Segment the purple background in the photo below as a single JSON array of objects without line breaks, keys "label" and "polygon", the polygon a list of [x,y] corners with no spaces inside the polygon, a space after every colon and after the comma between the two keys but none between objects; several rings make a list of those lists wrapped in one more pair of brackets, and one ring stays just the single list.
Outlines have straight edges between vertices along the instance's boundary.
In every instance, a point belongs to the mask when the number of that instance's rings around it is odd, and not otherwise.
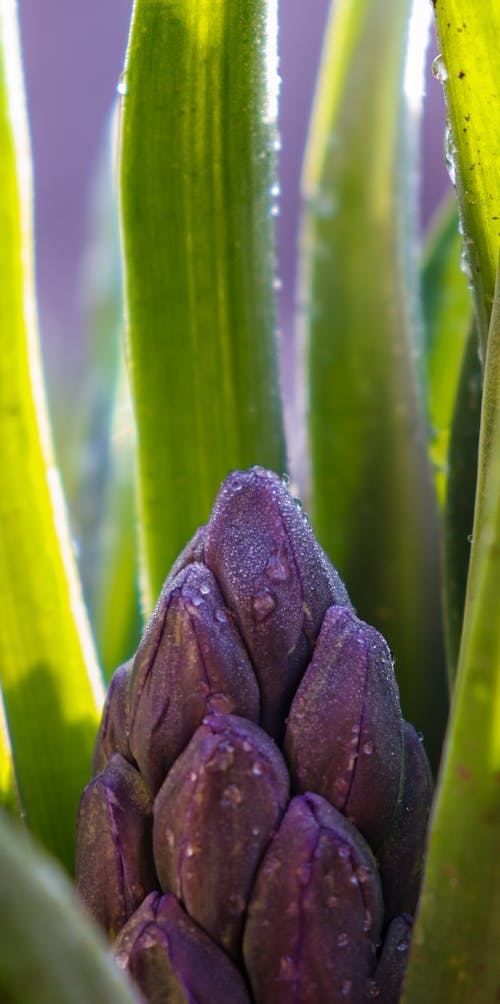
[{"label": "purple background", "polygon": [[[51,0],[19,0],[35,167],[36,219],[36,254],[40,315],[44,350],[49,372],[54,369],[76,379],[79,365],[78,342],[81,326],[78,285],[80,254],[85,235],[85,219],[90,179],[101,144],[122,66],[132,0],[86,0],[82,3]],[[283,280],[280,307],[280,320],[285,351],[291,333],[301,159],[324,25],[329,4],[328,0],[281,0],[281,125],[283,145],[280,168],[282,191],[281,215],[278,222],[279,273]],[[424,126],[424,150],[425,164],[422,215],[425,224],[449,184],[442,155],[444,118],[441,86],[432,78],[429,68]],[[430,59],[436,52],[432,45]]]}]

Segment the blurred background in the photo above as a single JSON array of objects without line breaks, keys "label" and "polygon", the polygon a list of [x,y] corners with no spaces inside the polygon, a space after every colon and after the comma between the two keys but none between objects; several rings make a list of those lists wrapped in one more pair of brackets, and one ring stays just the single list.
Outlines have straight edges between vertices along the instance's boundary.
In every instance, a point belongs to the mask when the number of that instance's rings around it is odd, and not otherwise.
[{"label": "blurred background", "polygon": [[[45,365],[52,399],[63,389],[68,400],[78,388],[82,361],[82,251],[88,237],[88,214],[91,186],[103,145],[124,57],[132,0],[87,0],[83,3],[68,3],[63,0],[19,0],[35,169],[36,255],[39,306]],[[283,355],[288,357],[294,310],[293,298],[301,161],[329,0],[280,0],[280,49],[282,85],[281,100],[282,150],[280,168],[282,193],[281,214],[277,222],[279,272],[283,285],[280,294],[280,321]],[[449,183],[443,160],[444,111],[441,87],[429,70],[437,49],[432,37],[427,67],[424,127],[424,169],[422,199],[422,224],[425,228]]]}]

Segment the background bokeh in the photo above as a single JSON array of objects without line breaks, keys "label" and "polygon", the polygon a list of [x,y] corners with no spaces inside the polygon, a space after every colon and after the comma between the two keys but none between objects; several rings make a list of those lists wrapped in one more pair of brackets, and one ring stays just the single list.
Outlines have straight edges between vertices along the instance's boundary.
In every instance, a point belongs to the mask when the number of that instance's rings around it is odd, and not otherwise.
[{"label": "background bokeh", "polygon": [[[123,61],[132,0],[86,0],[82,3],[60,0],[19,0],[26,76],[35,165],[36,255],[39,304],[44,356],[51,386],[61,381],[77,390],[81,365],[82,303],[80,284],[81,256],[86,236],[86,219],[91,181],[104,136]],[[283,147],[280,166],[282,193],[281,214],[277,225],[279,272],[284,285],[280,294],[280,323],[286,372],[294,310],[293,297],[301,158],[329,0],[281,0],[281,123]],[[427,72],[427,92],[424,123],[424,165],[422,217],[424,227],[449,184],[443,161],[444,112],[441,86],[429,72],[436,45],[431,44]]]}]

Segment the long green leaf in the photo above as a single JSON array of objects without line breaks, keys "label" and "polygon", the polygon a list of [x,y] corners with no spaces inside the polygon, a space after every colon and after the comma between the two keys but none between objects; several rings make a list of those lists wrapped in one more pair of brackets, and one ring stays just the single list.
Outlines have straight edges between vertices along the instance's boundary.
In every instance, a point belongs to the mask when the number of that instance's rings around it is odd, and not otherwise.
[{"label": "long green leaf", "polygon": [[0,0],[0,497],[0,673],[21,801],[29,826],[69,866],[73,863],[74,821],[79,794],[87,776],[102,690],[74,566],[58,474],[53,462],[44,400],[37,339],[32,268],[30,155],[25,116],[15,3],[11,0]]},{"label": "long green leaf", "polygon": [[441,55],[435,63],[435,71],[443,83],[449,123],[448,154],[451,173],[455,177],[459,208],[465,239],[464,248],[474,292],[480,338],[484,349],[491,311],[500,241],[500,65],[497,42],[500,37],[500,5],[494,0],[472,3],[467,0],[433,0]]},{"label": "long green leaf", "polygon": [[101,934],[86,915],[65,875],[48,856],[42,853],[25,834],[0,813],[0,998],[4,1004],[124,1004],[138,1004],[138,998],[112,961]]},{"label": "long green leaf", "polygon": [[478,335],[475,322],[471,330],[465,350],[457,391],[455,410],[452,423],[447,464],[447,485],[446,502],[443,515],[444,527],[444,599],[448,673],[451,686],[456,675],[463,620],[474,516],[482,390],[482,368],[478,353]]},{"label": "long green leaf", "polygon": [[121,132],[121,211],[132,380],[139,435],[140,505],[146,560],[148,606],[157,592],[175,556],[199,524],[207,518],[218,486],[230,468],[257,463],[282,471],[285,464],[274,333],[273,240],[276,128],[275,0],[184,0],[137,0],[125,73]]},{"label": "long green leaf", "polygon": [[129,355],[138,432],[140,513],[146,568],[146,606],[150,605],[175,556],[198,525],[207,518],[217,487],[230,468],[258,463],[281,471],[285,463],[274,329],[274,274],[273,215],[276,211],[275,149],[278,143],[276,127],[276,0],[136,0],[122,91],[121,200]]},{"label": "long green leaf", "polygon": [[310,369],[309,418],[312,470],[312,517],[320,539],[344,577],[360,615],[384,632],[394,653],[404,712],[423,733],[436,761],[444,729],[446,694],[439,586],[437,514],[417,386],[418,376],[414,355],[418,352],[420,322],[416,306],[417,246],[415,237],[414,146],[415,107],[402,98],[410,1],[342,0],[334,4],[326,38],[304,172],[304,189],[307,200],[302,246],[303,321]]},{"label": "long green leaf", "polygon": [[441,1003],[491,1004],[499,995],[498,947],[500,943],[500,623],[497,604],[500,593],[500,281],[499,277],[488,339],[482,410],[477,496],[463,633],[451,721],[432,828],[421,905],[415,933],[404,1004]]},{"label": "long green leaf", "polygon": [[447,460],[451,426],[462,360],[471,324],[472,302],[466,278],[460,267],[462,252],[462,238],[459,231],[456,200],[452,197],[441,207],[428,239],[422,277],[422,288],[426,334],[426,349],[425,358],[428,377],[428,417],[430,424],[430,454],[433,465],[439,501],[443,504],[446,495],[447,473]]}]

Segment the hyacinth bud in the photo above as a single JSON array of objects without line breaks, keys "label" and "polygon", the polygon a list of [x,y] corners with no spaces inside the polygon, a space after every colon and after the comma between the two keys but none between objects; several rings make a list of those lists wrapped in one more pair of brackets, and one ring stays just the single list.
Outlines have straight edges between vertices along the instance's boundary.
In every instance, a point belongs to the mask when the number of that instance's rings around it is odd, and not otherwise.
[{"label": "hyacinth bud", "polygon": [[284,747],[295,790],[318,792],[350,819],[376,850],[391,824],[399,793],[403,761],[403,732],[398,690],[388,647],[380,634],[345,608],[331,607],[325,615],[312,660],[301,682],[290,709]]},{"label": "hyacinth bud", "polygon": [[129,688],[131,671],[133,660],[131,659],[116,669],[110,682],[95,745],[92,764],[92,776],[100,773],[113,753],[120,753],[128,762],[133,762],[129,744]]},{"label": "hyacinth bud", "polygon": [[114,754],[108,761],[103,771],[87,785],[82,795],[79,808],[76,854],[76,882],[80,894],[92,914],[113,939],[149,892],[158,886],[152,854],[152,802],[149,792],[138,771],[119,754]]},{"label": "hyacinth bud", "polygon": [[187,915],[174,896],[151,893],[125,926],[114,946],[115,957],[119,966],[127,969],[133,980],[151,1004],[251,1004],[241,975],[225,954]]},{"label": "hyacinth bud", "polygon": [[308,522],[281,480],[270,471],[255,467],[247,471],[234,471],[225,481],[217,497],[205,533],[205,562],[215,575],[242,634],[254,666],[261,692],[261,715],[263,727],[278,739],[282,734],[284,722],[293,691],[308,661],[326,609],[333,604],[349,604],[347,593],[337,573],[315,539]]},{"label": "hyacinth bud", "polygon": [[155,801],[153,838],[154,854],[162,890],[173,892],[181,901],[192,918],[233,957],[238,958],[240,938],[247,901],[259,861],[281,818],[288,798],[288,774],[281,754],[271,739],[258,727],[244,719],[226,715],[211,715],[206,718],[170,771]]},{"label": "hyacinth bud", "polygon": [[402,990],[407,965],[412,926],[412,919],[406,913],[394,918],[388,928],[378,963],[373,977],[368,981],[365,1001],[380,1004],[398,1004]]},{"label": "hyacinth bud", "polygon": [[423,868],[426,836],[433,791],[432,775],[425,750],[413,726],[404,722],[404,776],[402,792],[390,829],[383,844],[376,853],[381,877],[387,920],[401,913],[415,913]]},{"label": "hyacinth bud", "polygon": [[244,937],[244,959],[256,1001],[260,1004],[305,1004],[358,1002],[363,1000],[367,980],[373,972],[376,946],[382,925],[383,903],[376,865],[369,847],[352,825],[320,796],[308,794],[293,799],[260,867],[250,902]]},{"label": "hyacinth bud", "polygon": [[257,721],[259,716],[259,695],[257,681],[241,638],[226,607],[218,586],[211,572],[203,564],[191,563],[176,577],[162,594],[138,649],[132,672],[130,692],[130,747],[143,776],[153,792],[157,792],[168,770],[183,749],[204,717],[211,712],[236,713]]}]

